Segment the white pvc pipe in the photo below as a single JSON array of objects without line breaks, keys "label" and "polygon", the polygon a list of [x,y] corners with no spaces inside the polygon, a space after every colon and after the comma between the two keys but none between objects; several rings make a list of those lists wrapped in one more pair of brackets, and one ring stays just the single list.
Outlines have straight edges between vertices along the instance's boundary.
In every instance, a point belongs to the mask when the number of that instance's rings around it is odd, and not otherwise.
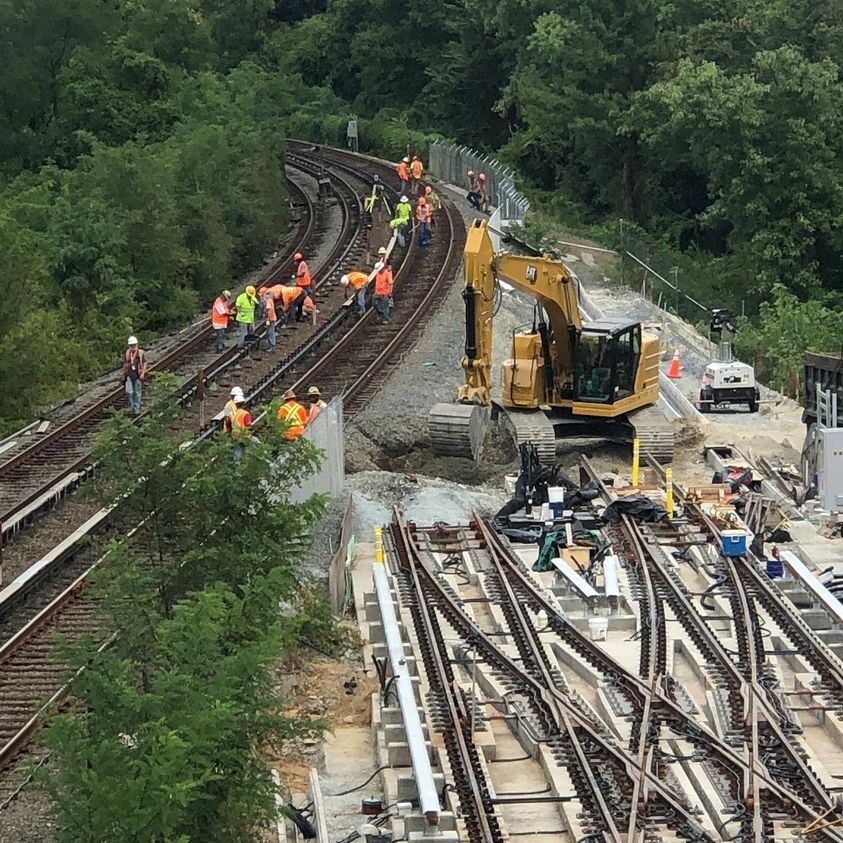
[{"label": "white pvc pipe", "polygon": [[780,550],[780,559],[791,571],[796,579],[801,582],[804,586],[836,622],[843,624],[843,604],[823,585],[815,574],[790,550]]},{"label": "white pvc pipe", "polygon": [[607,597],[619,597],[620,593],[618,575],[618,557],[613,555],[607,555],[603,561],[604,587],[605,593]]},{"label": "white pvc pipe", "polygon": [[428,748],[420,720],[412,682],[407,666],[403,643],[395,614],[392,595],[384,565],[381,561],[373,564],[374,582],[395,686],[401,711],[415,779],[419,795],[419,806],[431,825],[438,825],[441,808],[428,753]]}]

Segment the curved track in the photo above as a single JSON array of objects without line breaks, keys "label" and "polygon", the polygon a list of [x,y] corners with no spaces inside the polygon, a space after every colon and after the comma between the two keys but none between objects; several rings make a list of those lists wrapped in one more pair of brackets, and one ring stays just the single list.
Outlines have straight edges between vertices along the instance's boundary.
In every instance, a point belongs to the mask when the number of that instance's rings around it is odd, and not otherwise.
[{"label": "curved track", "polygon": [[[445,296],[460,261],[464,232],[459,215],[446,203],[436,238],[428,251],[411,242],[405,250],[393,252],[396,306],[389,324],[379,325],[371,308],[363,318],[356,318],[335,281],[347,266],[363,261],[364,246],[359,197],[374,172],[391,175],[391,169],[380,163],[336,150],[317,151],[303,144],[291,144],[291,156],[298,167],[330,178],[351,232],[347,235],[345,222],[339,240],[317,276],[318,303],[324,321],[320,326],[302,324],[287,332],[301,342],[286,353],[239,355],[238,381],[243,383],[249,404],[269,399],[291,385],[300,385],[318,379],[324,393],[346,393],[346,413],[353,416],[375,391],[382,375],[401,358],[397,348],[405,349],[422,330],[425,320]],[[7,642],[0,648],[0,798],[13,799],[20,782],[13,776],[2,776],[25,751],[46,710],[63,695],[62,668],[49,656],[54,629],[59,628],[70,639],[95,627],[93,605],[86,594],[86,577],[99,561],[87,538],[92,530],[83,529],[54,551],[54,558],[23,587],[0,593],[0,633]],[[182,386],[188,429],[200,431],[200,439],[217,431],[216,420],[205,421],[195,400],[199,378],[194,378]],[[222,383],[234,373],[226,366],[203,378]],[[108,527],[108,513],[100,513],[97,530]],[[278,275],[286,271],[286,264],[279,265]]]}]

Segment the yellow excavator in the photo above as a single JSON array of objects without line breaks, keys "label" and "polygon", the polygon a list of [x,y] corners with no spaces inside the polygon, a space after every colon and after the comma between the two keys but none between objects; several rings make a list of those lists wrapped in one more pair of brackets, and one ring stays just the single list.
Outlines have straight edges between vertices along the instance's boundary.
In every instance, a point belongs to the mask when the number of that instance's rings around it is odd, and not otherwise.
[{"label": "yellow excavator", "polygon": [[[517,444],[529,441],[536,445],[542,463],[554,462],[557,439],[575,435],[629,441],[638,437],[642,454],[648,452],[664,463],[673,458],[673,433],[663,414],[654,406],[659,396],[659,338],[643,332],[641,322],[609,320],[582,322],[577,279],[563,262],[516,241],[520,249],[531,253],[496,252],[486,220],[475,220],[468,232],[464,253],[465,355],[462,361],[466,382],[458,389],[457,404],[436,404],[429,413],[429,429],[434,448],[441,453],[479,458],[490,419],[504,422]],[[500,294],[500,281],[536,299],[532,324],[513,330],[510,357],[503,362],[500,398],[492,400],[492,358],[493,324]]]}]

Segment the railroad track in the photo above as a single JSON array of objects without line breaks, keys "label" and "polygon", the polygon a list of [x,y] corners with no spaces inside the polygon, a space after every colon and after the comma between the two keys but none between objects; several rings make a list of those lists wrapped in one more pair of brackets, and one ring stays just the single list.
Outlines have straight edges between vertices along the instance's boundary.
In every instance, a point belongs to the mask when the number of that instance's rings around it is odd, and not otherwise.
[{"label": "railroad track", "polygon": [[[303,343],[286,354],[266,355],[253,370],[259,374],[245,390],[249,404],[268,399],[286,387],[319,381],[324,393],[344,391],[348,416],[362,408],[385,373],[398,362],[401,354],[423,328],[424,321],[446,294],[459,263],[464,232],[459,214],[446,202],[435,244],[425,251],[412,242],[403,250],[394,250],[396,306],[390,324],[377,325],[371,307],[365,317],[356,319],[335,282],[346,266],[362,259],[364,247],[361,227],[335,250],[319,281],[319,290],[328,287],[328,294],[319,296],[319,303],[326,311],[323,324],[307,331]],[[71,639],[92,627],[94,605],[86,593],[87,575],[100,560],[88,541],[91,530],[83,528],[52,552],[55,557],[37,576],[5,600],[0,592],[0,627],[6,634],[6,643],[0,647],[0,806],[9,803],[20,786],[19,778],[9,774],[45,716],[44,700],[53,705],[67,689],[62,685],[63,669],[49,654],[53,630],[60,629]],[[298,166],[323,174],[325,162],[332,183],[347,185],[347,206],[359,208],[360,187],[369,183],[372,170],[392,174],[388,167],[344,152],[326,156],[296,149],[292,155]],[[198,439],[215,434],[217,424],[212,420],[202,425]],[[95,529],[104,529],[111,522],[109,513],[102,513]],[[196,407],[187,407],[190,429],[194,429]],[[243,379],[248,360],[244,358],[237,379]],[[359,222],[360,214],[352,212],[342,215]],[[37,676],[37,681],[27,682],[27,675]],[[333,311],[322,304],[333,303]]]},{"label": "railroad track", "polygon": [[[702,547],[716,538],[717,527],[694,517],[660,528],[625,519],[610,535],[626,565],[638,611],[638,671],[619,661],[575,625],[502,538],[477,517],[466,528],[441,525],[425,529],[406,523],[396,510],[387,547],[401,602],[412,616],[416,657],[423,663],[422,687],[428,689],[429,728],[440,735],[446,758],[442,770],[453,785],[459,835],[477,842],[509,839],[508,808],[514,803],[576,803],[565,818],[577,817],[577,833],[603,840],[737,840],[756,843],[784,839],[796,827],[811,828],[810,840],[843,840],[841,829],[823,819],[838,810],[833,786],[814,766],[797,736],[798,723],[779,689],[779,680],[764,650],[771,623],[762,619],[762,609],[799,651],[810,651],[810,630],[750,559],[724,561],[709,569],[728,606],[724,617],[710,615],[705,593],[699,610],[665,547]],[[541,796],[501,797],[490,765],[474,744],[474,721],[489,704],[506,713],[497,717],[516,724],[536,757],[565,770],[574,793],[562,795],[551,782]],[[666,623],[678,623],[689,653],[693,652],[721,711],[716,729],[669,670]],[[599,677],[615,715],[600,714],[569,685],[556,657],[562,650]],[[808,656],[821,678],[820,695],[836,693],[838,660],[822,646]],[[469,661],[481,672],[486,700],[472,694]],[[597,481],[607,504],[614,496],[584,459],[584,474]],[[555,831],[540,825],[542,835],[575,834],[562,822]],[[725,619],[733,625],[732,635],[711,628]]]},{"label": "railroad track", "polygon": [[[801,731],[783,696],[777,693],[778,683],[773,664],[766,660],[763,626],[758,604],[769,611],[786,634],[799,643],[824,681],[826,690],[838,692],[839,660],[818,641],[751,558],[733,559],[718,554],[714,565],[715,587],[722,586],[726,591],[738,652],[732,653],[697,609],[659,541],[659,530],[624,517],[618,541],[633,567],[642,559],[658,586],[645,597],[647,603],[655,599],[668,606],[701,655],[712,681],[723,689],[727,702],[727,743],[744,750],[746,763],[736,776],[733,763],[721,764],[721,773],[731,777],[730,788],[735,810],[730,820],[740,824],[737,839],[758,842],[775,839],[774,820],[796,808],[802,822],[812,823],[836,806],[835,798],[813,769],[803,747],[794,740],[794,733]],[[720,531],[695,503],[684,503],[691,524],[684,530],[687,538],[702,536],[707,547],[720,547]],[[588,476],[599,485],[607,503],[613,497],[585,460]],[[843,835],[837,829],[824,829],[829,838],[843,840]],[[686,490],[674,483],[674,495],[682,502]],[[838,695],[834,703],[840,711]]]}]

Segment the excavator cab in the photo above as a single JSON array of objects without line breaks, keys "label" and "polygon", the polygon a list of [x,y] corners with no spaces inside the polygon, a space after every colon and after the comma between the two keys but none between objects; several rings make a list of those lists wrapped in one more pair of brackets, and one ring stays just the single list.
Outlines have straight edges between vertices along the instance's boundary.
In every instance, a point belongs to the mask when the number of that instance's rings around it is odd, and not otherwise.
[{"label": "excavator cab", "polygon": [[633,395],[640,356],[642,340],[640,323],[621,324],[606,322],[593,322],[578,328],[571,328],[575,363],[574,400],[589,403],[610,404]]}]

